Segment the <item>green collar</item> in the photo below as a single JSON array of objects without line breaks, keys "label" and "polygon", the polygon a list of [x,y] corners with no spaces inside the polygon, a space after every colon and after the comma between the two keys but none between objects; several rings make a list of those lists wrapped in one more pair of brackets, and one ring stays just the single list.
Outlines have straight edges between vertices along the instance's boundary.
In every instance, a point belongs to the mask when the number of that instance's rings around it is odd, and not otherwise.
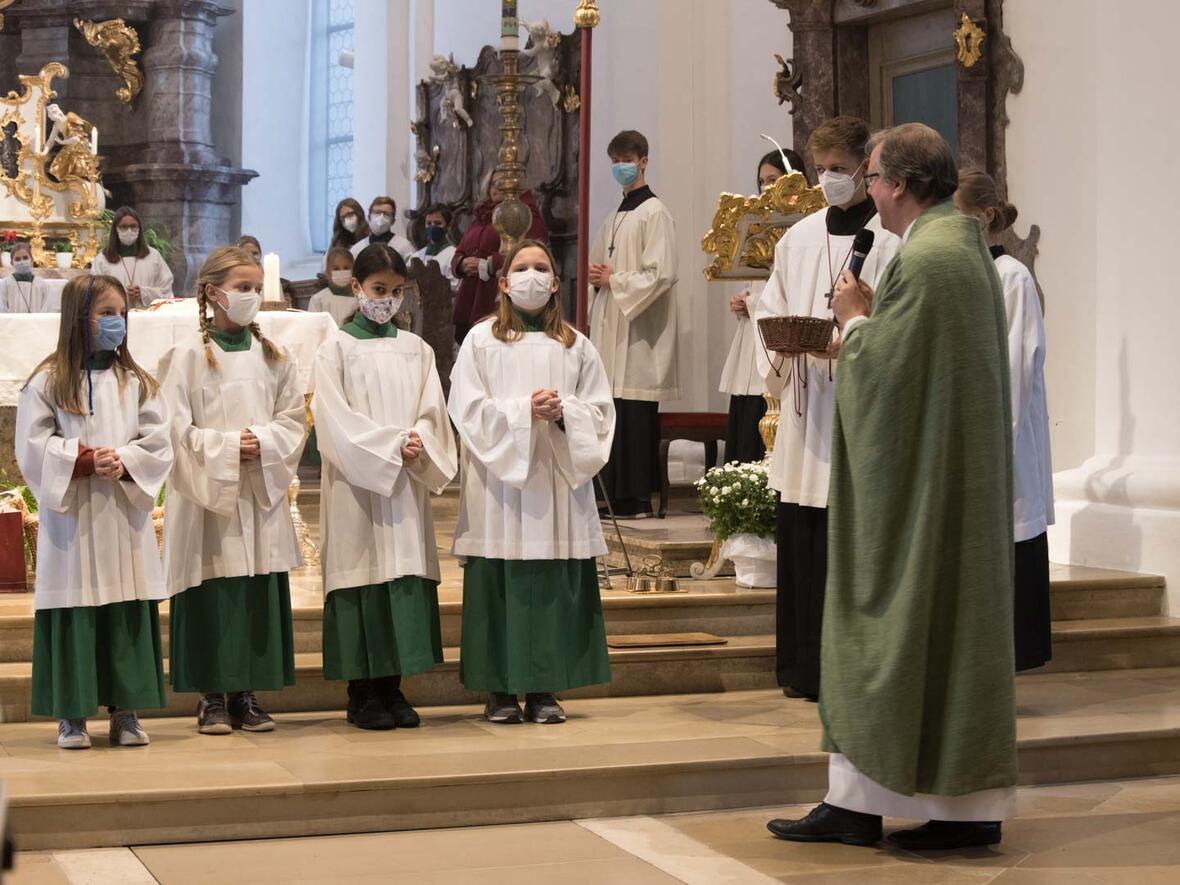
[{"label": "green collar", "polygon": [[247,351],[251,349],[252,334],[249,329],[244,327],[240,331],[233,333],[219,329],[210,324],[207,328],[210,336],[215,343],[225,352],[236,352]]},{"label": "green collar", "polygon": [[425,254],[431,257],[435,257],[445,249],[450,244],[445,238],[438,243],[428,244],[425,248]]},{"label": "green collar", "polygon": [[136,257],[138,253],[138,243],[135,243],[130,246],[125,246],[120,242],[118,245],[118,252],[121,257]]},{"label": "green collar", "polygon": [[328,288],[332,295],[340,297],[347,297],[355,299],[355,296],[350,287],[343,287],[339,288],[329,284]]},{"label": "green collar", "polygon": [[113,366],[115,359],[115,351],[100,351],[91,354],[89,359],[86,363],[85,368],[93,370],[105,370],[109,369]]},{"label": "green collar", "polygon": [[379,338],[395,338],[397,334],[397,328],[392,321],[379,325],[370,320],[358,311],[353,316],[341,329],[359,340],[367,340]]},{"label": "green collar", "polygon": [[512,308],[523,325],[526,332],[545,332],[544,327],[540,316],[533,315],[526,313],[515,307]]},{"label": "green collar", "polygon": [[35,276],[31,273],[27,274],[19,273],[12,273],[13,279],[14,279],[20,282],[33,282]]}]

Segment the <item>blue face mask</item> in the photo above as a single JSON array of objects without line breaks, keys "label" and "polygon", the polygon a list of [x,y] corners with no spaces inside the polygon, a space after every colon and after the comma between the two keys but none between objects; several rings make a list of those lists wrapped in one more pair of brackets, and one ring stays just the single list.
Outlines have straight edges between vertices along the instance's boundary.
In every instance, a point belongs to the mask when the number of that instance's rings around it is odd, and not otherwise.
[{"label": "blue face mask", "polygon": [[103,316],[98,319],[98,331],[94,338],[93,344],[94,350],[98,352],[114,350],[124,342],[126,337],[126,322],[124,316]]},{"label": "blue face mask", "polygon": [[630,186],[637,180],[639,172],[637,163],[614,163],[611,167],[612,174],[618,184],[624,187]]},{"label": "blue face mask", "polygon": [[436,245],[444,241],[447,235],[447,228],[436,226],[426,226],[426,237],[429,244]]}]

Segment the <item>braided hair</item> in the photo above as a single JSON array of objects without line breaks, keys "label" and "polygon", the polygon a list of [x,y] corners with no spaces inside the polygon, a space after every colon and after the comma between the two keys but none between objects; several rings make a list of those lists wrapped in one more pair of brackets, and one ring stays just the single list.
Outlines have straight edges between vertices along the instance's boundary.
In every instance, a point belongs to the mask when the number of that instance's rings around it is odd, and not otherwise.
[{"label": "braided hair", "polygon": [[[196,286],[200,331],[204,345],[206,362],[212,368],[218,367],[210,339],[208,309],[207,286],[221,287],[234,268],[243,266],[257,267],[256,263],[248,252],[236,246],[224,246],[214,249],[200,269]],[[281,350],[262,333],[256,320],[247,327],[254,338],[260,342],[267,362],[283,362],[286,358]]]}]

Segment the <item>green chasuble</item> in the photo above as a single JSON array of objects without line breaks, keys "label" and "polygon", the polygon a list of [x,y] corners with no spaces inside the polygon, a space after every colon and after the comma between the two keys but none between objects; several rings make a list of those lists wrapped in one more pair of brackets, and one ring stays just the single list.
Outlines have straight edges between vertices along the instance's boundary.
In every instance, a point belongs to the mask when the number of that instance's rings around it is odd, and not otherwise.
[{"label": "green chasuble", "polygon": [[878,282],[872,316],[850,328],[841,352],[832,435],[828,567],[822,641],[821,713],[825,750],[842,753],[861,773],[898,794],[958,795],[1016,784],[1014,683],[1012,451],[1006,319],[1001,284],[976,220],[957,213],[949,199],[928,209],[913,225],[908,239]]}]

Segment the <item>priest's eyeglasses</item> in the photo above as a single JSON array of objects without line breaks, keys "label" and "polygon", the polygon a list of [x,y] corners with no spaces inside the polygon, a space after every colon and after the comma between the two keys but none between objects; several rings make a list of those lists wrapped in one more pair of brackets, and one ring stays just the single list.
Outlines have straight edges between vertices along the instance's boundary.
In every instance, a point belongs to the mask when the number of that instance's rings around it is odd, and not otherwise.
[{"label": "priest's eyeglasses", "polygon": [[867,173],[863,176],[863,180],[866,190],[870,187],[875,180],[881,177],[881,173]]}]

